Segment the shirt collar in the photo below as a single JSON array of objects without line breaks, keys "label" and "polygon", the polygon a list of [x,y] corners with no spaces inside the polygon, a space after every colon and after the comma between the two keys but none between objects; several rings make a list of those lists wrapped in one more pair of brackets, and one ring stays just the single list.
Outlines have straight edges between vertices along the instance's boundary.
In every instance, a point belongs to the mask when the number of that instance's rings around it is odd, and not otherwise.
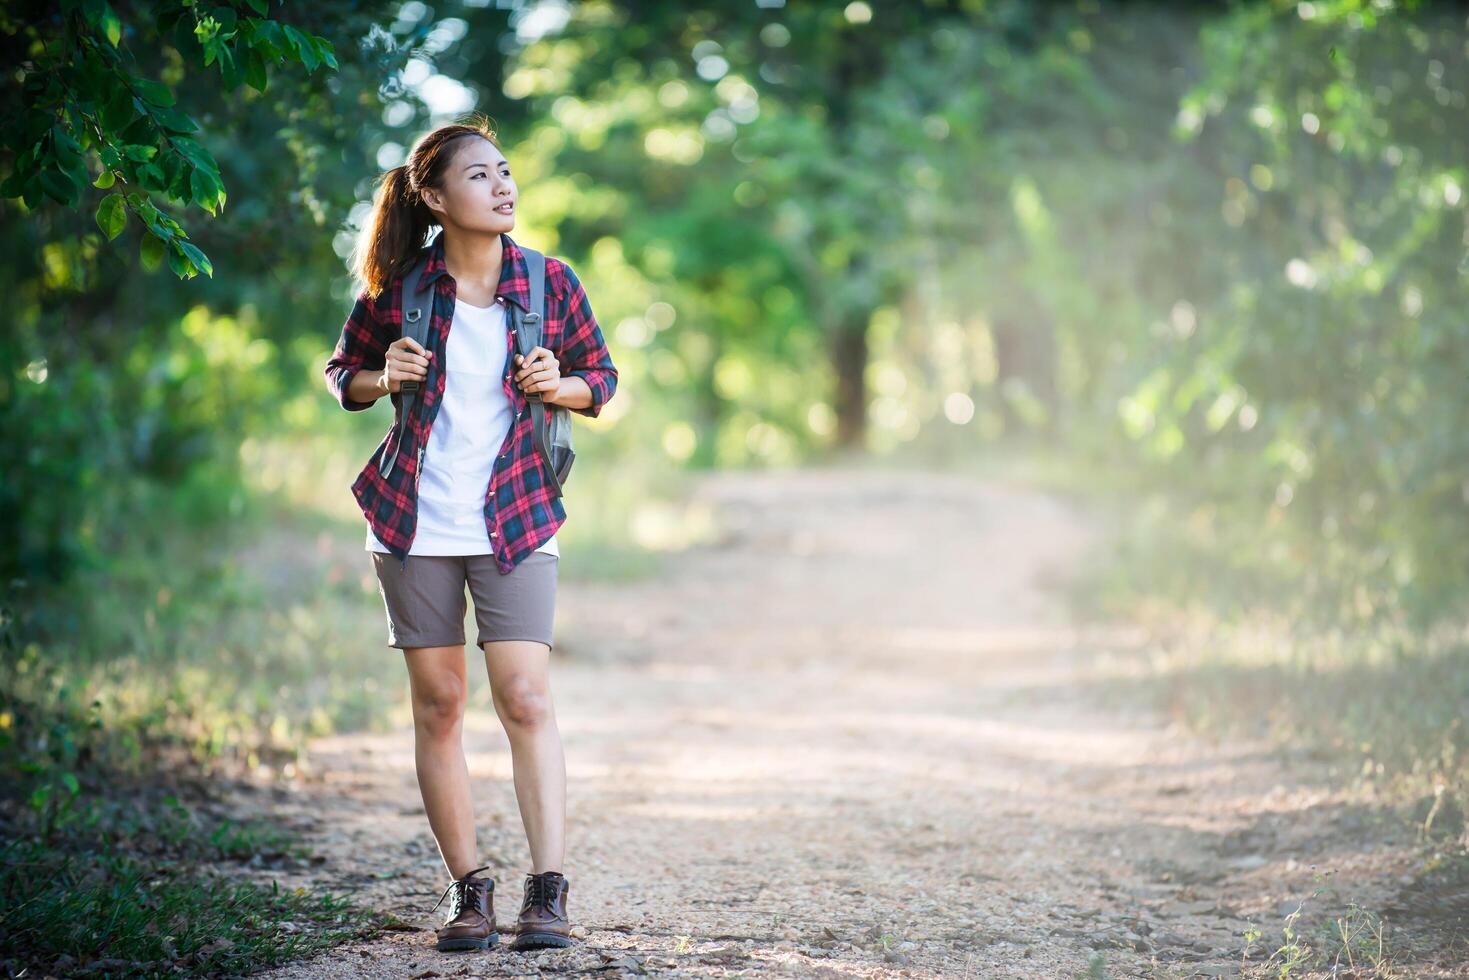
[{"label": "shirt collar", "polygon": [[[506,233],[501,233],[502,249],[502,271],[495,295],[505,297],[507,301],[514,302],[523,309],[527,309],[529,301],[529,280],[526,260],[519,246]],[[442,229],[427,248],[428,262],[420,279],[419,288],[435,283],[439,276],[448,274],[444,251],[444,234]]]}]

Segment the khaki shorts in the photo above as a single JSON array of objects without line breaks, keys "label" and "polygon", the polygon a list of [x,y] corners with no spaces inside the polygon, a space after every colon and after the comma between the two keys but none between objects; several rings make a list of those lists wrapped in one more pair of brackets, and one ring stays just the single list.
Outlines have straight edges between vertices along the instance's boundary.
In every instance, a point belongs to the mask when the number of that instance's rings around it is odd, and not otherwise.
[{"label": "khaki shorts", "polygon": [[535,640],[551,646],[559,556],[538,550],[525,557],[510,573],[500,574],[493,555],[451,556],[408,555],[406,567],[394,555],[371,552],[387,616],[389,646],[399,648],[465,645],[466,583],[473,598],[477,631],[476,645],[499,640]]}]

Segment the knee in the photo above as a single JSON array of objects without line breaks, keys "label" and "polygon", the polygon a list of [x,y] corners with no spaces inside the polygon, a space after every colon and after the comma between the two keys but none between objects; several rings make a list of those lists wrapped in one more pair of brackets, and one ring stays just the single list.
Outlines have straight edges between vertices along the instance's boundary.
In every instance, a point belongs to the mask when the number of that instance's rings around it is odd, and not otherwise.
[{"label": "knee", "polygon": [[415,693],[413,700],[413,713],[416,727],[423,733],[433,738],[444,738],[456,734],[460,728],[466,707],[466,692],[462,685],[446,683]]},{"label": "knee", "polygon": [[498,712],[503,722],[519,729],[532,730],[541,728],[550,722],[552,711],[549,691],[537,684],[525,682],[511,682],[504,691],[497,693],[496,700]]}]

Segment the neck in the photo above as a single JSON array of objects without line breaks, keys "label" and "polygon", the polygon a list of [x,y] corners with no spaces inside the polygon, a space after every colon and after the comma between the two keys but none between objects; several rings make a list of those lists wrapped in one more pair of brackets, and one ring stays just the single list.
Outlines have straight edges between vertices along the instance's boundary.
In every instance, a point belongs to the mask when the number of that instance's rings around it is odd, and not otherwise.
[{"label": "neck", "polygon": [[450,235],[445,231],[444,249],[445,261],[448,272],[458,284],[468,284],[492,291],[498,286],[501,275],[503,252],[503,242],[500,233],[481,233],[458,231]]}]

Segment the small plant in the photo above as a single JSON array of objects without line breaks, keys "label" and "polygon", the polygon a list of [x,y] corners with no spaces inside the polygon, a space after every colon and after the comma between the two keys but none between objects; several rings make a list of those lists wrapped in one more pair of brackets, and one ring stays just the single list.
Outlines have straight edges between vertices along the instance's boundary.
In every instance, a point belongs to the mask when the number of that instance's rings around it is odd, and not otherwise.
[{"label": "small plant", "polygon": [[1346,914],[1335,919],[1326,927],[1331,943],[1335,947],[1331,955],[1334,972],[1342,967],[1344,958],[1346,968],[1355,972],[1359,967],[1370,966],[1375,976],[1383,976],[1390,969],[1384,937],[1384,924],[1378,915],[1352,901]]},{"label": "small plant", "polygon": [[[1387,956],[1383,924],[1378,916],[1354,902],[1349,904],[1347,913],[1319,927],[1323,937],[1318,949],[1307,940],[1299,924],[1306,902],[1320,896],[1325,889],[1319,884],[1326,876],[1317,871],[1313,876],[1318,886],[1285,917],[1282,928],[1282,941],[1258,967],[1258,975],[1283,979],[1299,976],[1303,970],[1330,965],[1334,975],[1344,966],[1354,972],[1366,967],[1371,967],[1373,977],[1392,977]],[[1250,956],[1256,952],[1262,933],[1254,922],[1249,922],[1244,933],[1245,945],[1241,955],[1241,972],[1245,973]]]}]

